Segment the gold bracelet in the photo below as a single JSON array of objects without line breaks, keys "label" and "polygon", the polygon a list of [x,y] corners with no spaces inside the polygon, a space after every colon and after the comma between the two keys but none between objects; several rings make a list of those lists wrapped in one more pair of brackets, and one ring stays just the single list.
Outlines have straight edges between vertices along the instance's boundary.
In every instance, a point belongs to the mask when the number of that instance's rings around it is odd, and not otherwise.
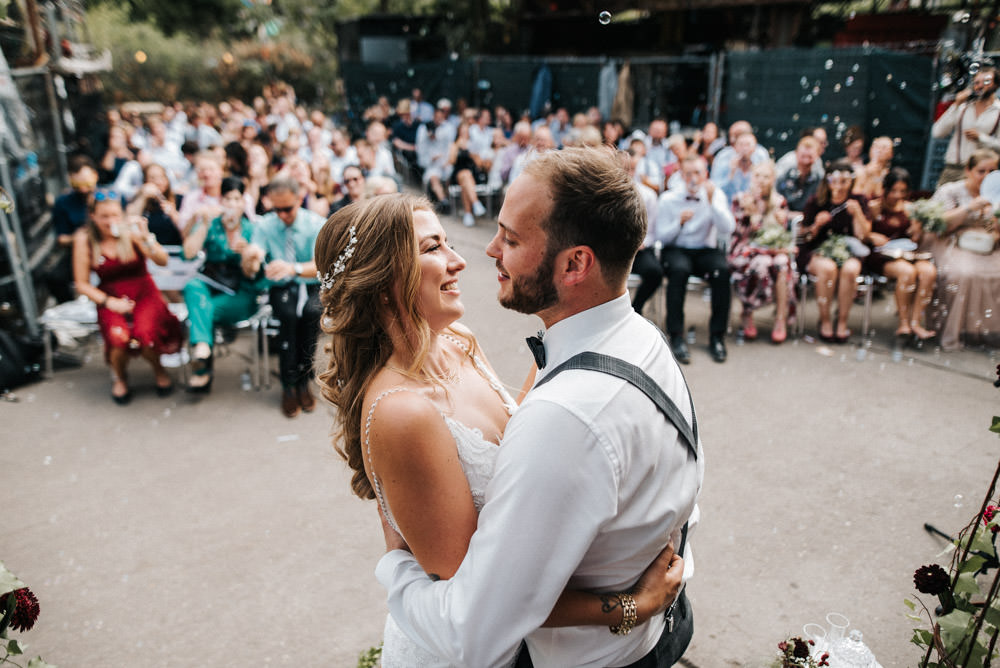
[{"label": "gold bracelet", "polygon": [[637,620],[637,607],[634,599],[629,593],[620,593],[616,595],[622,607],[623,613],[623,618],[620,624],[615,626],[610,626],[609,629],[614,635],[627,635],[631,632],[635,625]]}]

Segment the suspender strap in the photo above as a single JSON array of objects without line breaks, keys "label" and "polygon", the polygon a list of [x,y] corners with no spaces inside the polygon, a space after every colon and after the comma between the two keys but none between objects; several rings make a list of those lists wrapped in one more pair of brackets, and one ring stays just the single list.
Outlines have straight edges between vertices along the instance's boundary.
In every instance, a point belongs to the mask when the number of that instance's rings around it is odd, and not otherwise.
[{"label": "suspender strap", "polygon": [[[685,379],[685,388],[688,392],[693,426],[689,426],[683,415],[674,403],[651,377],[637,366],[615,357],[588,351],[576,355],[554,368],[542,379],[535,384],[535,388],[540,387],[564,370],[573,369],[590,370],[608,374],[619,378],[633,385],[649,397],[668,421],[672,423],[696,460],[697,458],[697,421],[692,397]],[[688,524],[686,521],[681,530],[681,543],[675,553],[683,558],[688,532]]]},{"label": "suspender strap", "polygon": [[576,355],[556,367],[535,385],[536,389],[564,370],[577,369],[597,371],[617,377],[630,383],[649,397],[661,412],[675,427],[694,457],[697,459],[697,421],[690,391],[685,383],[691,404],[692,426],[688,425],[687,421],[670,397],[643,370],[636,366],[618,358],[588,351]]}]

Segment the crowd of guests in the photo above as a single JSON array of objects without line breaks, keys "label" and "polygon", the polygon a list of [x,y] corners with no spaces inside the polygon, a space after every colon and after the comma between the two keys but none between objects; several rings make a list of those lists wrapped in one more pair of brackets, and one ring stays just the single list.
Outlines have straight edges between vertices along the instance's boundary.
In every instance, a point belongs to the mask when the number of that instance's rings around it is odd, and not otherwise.
[{"label": "crowd of guests", "polygon": [[[320,310],[313,247],[323,220],[344,206],[410,184],[424,190],[441,212],[453,213],[468,227],[487,213],[481,195],[501,193],[535,155],[569,146],[608,146],[619,149],[644,199],[650,224],[632,271],[641,277],[632,305],[639,313],[666,278],[666,330],[676,359],[690,361],[683,305],[690,276],[702,277],[711,289],[708,353],[717,362],[725,361],[732,295],[741,303],[740,330],[747,341],[758,337],[755,313],[774,304],[770,341],[780,345],[798,314],[803,285],[812,285],[819,311],[818,336],[824,343],[845,343],[859,278],[866,271],[895,281],[899,337],[919,343],[937,336],[946,350],[968,343],[997,343],[988,319],[1000,310],[1000,262],[994,205],[979,193],[984,177],[998,166],[1000,112],[993,68],[984,68],[975,76],[973,97],[962,97],[934,124],[934,136],[952,136],[948,166],[932,199],[942,204],[943,224],[931,232],[911,213],[913,182],[906,170],[893,166],[894,142],[887,137],[866,138],[861,127],[848,130],[833,162],[823,162],[830,144],[822,126],[804,131],[794,150],[776,157],[757,141],[749,122],[735,121],[724,135],[713,122],[687,135],[669,133],[667,119],[655,118],[645,129],[627,128],[593,108],[572,115],[562,107],[542,118],[514,117],[504,107],[474,108],[442,98],[431,105],[417,88],[393,105],[384,97],[362,115],[363,129],[337,125],[323,111],[303,108],[286,85],[269,86],[251,105],[232,100],[213,105],[164,104],[161,113],[140,116],[111,109],[100,155],[71,157],[70,191],[56,199],[52,215],[59,245],[72,249],[50,278],[51,293],[61,301],[82,294],[95,301],[112,376],[112,399],[125,404],[132,396],[125,369],[131,356],[142,356],[153,366],[158,394],[174,389],[158,355],[178,350],[182,329],[164,302],[184,301],[193,368],[188,391],[206,393],[212,388],[215,330],[248,318],[266,297],[279,323],[278,347],[283,413],[291,418],[316,406],[309,385]],[[172,262],[202,258],[201,271],[177,293],[157,291],[146,265]],[[902,251],[890,243],[901,239],[913,244]]]}]

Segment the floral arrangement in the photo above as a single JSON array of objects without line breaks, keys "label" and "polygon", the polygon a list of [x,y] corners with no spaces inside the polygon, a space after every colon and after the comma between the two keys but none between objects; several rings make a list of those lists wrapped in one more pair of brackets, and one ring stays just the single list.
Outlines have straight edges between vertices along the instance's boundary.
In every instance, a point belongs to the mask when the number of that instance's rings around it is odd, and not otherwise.
[{"label": "floral arrangement", "polygon": [[792,233],[782,226],[775,224],[769,225],[764,225],[753,234],[752,243],[758,246],[771,249],[780,250],[790,249],[793,245]]},{"label": "floral arrangement", "polygon": [[945,206],[940,202],[934,201],[927,199],[914,201],[910,207],[909,216],[920,223],[924,231],[939,235],[943,233],[947,227],[944,217]]},{"label": "floral arrangement", "polygon": [[[1000,655],[997,645],[1000,637],[1000,565],[996,545],[997,534],[1000,529],[1000,506],[993,500],[1000,474],[999,462],[988,491],[978,513],[953,542],[953,556],[948,570],[936,564],[922,566],[914,573],[914,585],[918,592],[936,597],[938,602],[933,612],[918,597],[916,601],[905,600],[906,605],[915,613],[920,605],[921,613],[907,615],[914,621],[923,622],[925,616],[931,628],[916,628],[911,642],[925,650],[919,668],[965,668],[973,666],[987,666]],[[1000,416],[994,416],[989,431],[1000,434]],[[1000,383],[1000,364],[996,372]]]},{"label": "floral arrangement", "polygon": [[772,665],[773,668],[818,668],[829,666],[829,652],[824,652],[818,657],[812,656],[812,649],[815,644],[813,640],[805,640],[797,636],[778,643],[779,656]]},{"label": "floral arrangement", "polygon": [[838,267],[841,267],[845,261],[852,257],[852,254],[845,235],[831,235],[820,245],[816,252],[822,256],[834,260]]},{"label": "floral arrangement", "polygon": [[[18,657],[24,653],[24,648],[17,639],[9,639],[9,631],[28,631],[33,627],[38,617],[40,608],[37,598],[23,583],[0,562],[0,637],[3,641],[0,645],[0,663],[21,667],[12,657]],[[55,668],[38,657],[27,661],[26,668]]]}]

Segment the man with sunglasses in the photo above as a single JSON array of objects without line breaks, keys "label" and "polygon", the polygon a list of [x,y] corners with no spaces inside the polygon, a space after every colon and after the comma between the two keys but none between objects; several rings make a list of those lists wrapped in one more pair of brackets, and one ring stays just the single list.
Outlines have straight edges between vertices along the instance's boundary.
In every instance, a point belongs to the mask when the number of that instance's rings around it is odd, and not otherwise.
[{"label": "man with sunglasses", "polygon": [[343,187],[346,193],[343,197],[332,204],[330,208],[330,215],[350,204],[364,199],[366,191],[366,178],[361,168],[356,165],[350,165],[344,168],[343,177]]},{"label": "man with sunglasses", "polygon": [[88,156],[77,155],[70,158],[68,167],[71,190],[57,197],[51,209],[51,219],[58,246],[59,260],[46,275],[46,284],[53,297],[60,303],[75,299],[71,250],[75,231],[86,223],[88,202],[98,183],[98,172],[96,166]]},{"label": "man with sunglasses", "polygon": [[302,200],[299,183],[289,177],[276,177],[268,186],[268,196],[273,208],[261,218],[254,230],[251,242],[242,253],[243,272],[250,277],[255,277],[262,268],[270,284],[269,302],[275,317],[280,323],[278,336],[279,372],[283,390],[281,409],[285,417],[294,418],[303,410],[310,413],[316,405],[310,387],[313,371],[313,359],[321,314],[318,283],[313,255],[317,235],[324,222],[322,217],[300,206]]}]

